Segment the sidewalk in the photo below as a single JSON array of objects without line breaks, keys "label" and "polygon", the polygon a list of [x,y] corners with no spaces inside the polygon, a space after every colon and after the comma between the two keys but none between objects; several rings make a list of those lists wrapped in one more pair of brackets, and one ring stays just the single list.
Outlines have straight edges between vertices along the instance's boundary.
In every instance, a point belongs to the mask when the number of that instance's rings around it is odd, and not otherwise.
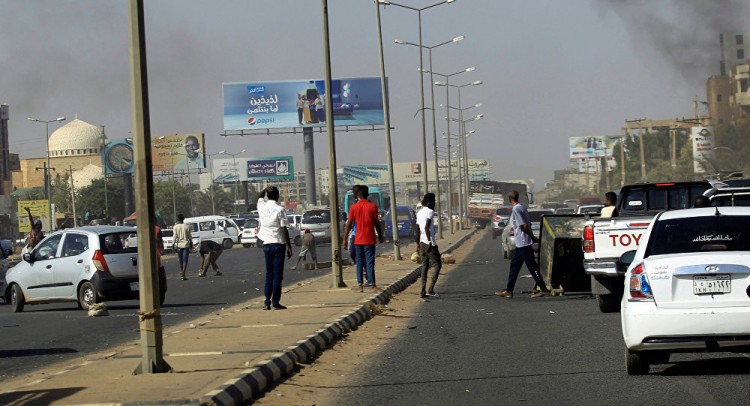
[{"label": "sidewalk", "polygon": [[[340,336],[365,322],[375,306],[387,303],[390,298],[418,279],[419,273],[418,265],[408,260],[414,249],[411,245],[402,248],[402,261],[387,258],[391,251],[376,260],[376,280],[383,293],[355,293],[356,281],[354,266],[344,267],[344,278],[347,288],[330,288],[333,277],[329,274],[292,286],[286,286],[282,298],[288,311],[261,311],[262,297],[206,317],[165,330],[163,334],[163,358],[173,369],[172,373],[132,375],[132,371],[141,363],[141,348],[139,342],[130,343],[77,361],[46,368],[0,384],[0,405],[36,404],[162,404],[223,405],[242,404],[256,396],[272,383],[294,369],[297,363],[305,361],[326,348]],[[461,230],[438,241],[443,253],[450,252],[473,234],[475,230]]]}]

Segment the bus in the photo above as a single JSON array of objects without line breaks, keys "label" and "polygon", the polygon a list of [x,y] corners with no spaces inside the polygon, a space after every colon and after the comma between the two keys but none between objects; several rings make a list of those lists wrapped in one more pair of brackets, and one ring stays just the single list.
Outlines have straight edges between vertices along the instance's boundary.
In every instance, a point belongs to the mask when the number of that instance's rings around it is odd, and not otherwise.
[{"label": "bus", "polygon": [[[377,206],[378,210],[385,210],[383,202],[384,201],[383,196],[381,190],[377,187],[369,186],[369,193],[368,200]],[[355,200],[351,190],[348,190],[344,197],[344,205],[346,216],[349,212],[349,208],[355,203]]]}]

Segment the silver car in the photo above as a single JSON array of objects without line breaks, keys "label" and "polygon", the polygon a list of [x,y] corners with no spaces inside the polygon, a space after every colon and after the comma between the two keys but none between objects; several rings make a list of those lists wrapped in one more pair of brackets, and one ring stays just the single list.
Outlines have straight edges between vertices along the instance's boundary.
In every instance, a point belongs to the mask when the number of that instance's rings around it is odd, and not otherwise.
[{"label": "silver car", "polygon": [[326,209],[314,209],[303,212],[299,230],[309,229],[315,238],[319,241],[331,241],[331,230],[332,224],[331,222],[330,211]]},{"label": "silver car", "polygon": [[[89,226],[60,230],[49,235],[32,250],[24,254],[21,262],[9,270],[6,275],[6,286],[2,294],[7,304],[11,303],[13,312],[21,312],[26,304],[40,304],[56,302],[77,302],[79,308],[86,310],[92,305],[101,301],[124,300],[137,300],[139,296],[139,285],[137,255],[137,246],[134,242],[135,228],[114,226]],[[159,271],[160,303],[163,303],[167,289],[165,272],[162,267]]]}]

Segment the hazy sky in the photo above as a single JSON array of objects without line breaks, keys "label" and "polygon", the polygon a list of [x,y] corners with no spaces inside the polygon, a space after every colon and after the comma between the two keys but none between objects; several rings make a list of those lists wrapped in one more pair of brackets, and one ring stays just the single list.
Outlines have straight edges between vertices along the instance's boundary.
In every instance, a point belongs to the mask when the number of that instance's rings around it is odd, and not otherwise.
[{"label": "hazy sky", "polygon": [[[723,30],[750,31],[748,7],[739,0],[460,0],[422,12],[423,43],[430,46],[464,34],[467,39],[432,50],[434,71],[448,74],[476,65],[476,71],[452,77],[456,85],[482,79],[483,85],[463,88],[462,105],[484,104],[465,113],[484,113],[484,119],[466,125],[477,132],[469,138],[469,157],[490,159],[494,179],[535,178],[538,188],[553,177],[553,170],[568,167],[568,136],[619,134],[624,119],[641,118],[658,119],[693,115],[693,97],[705,100],[705,80],[719,71],[719,33]],[[146,2],[146,30],[152,135],[205,132],[207,152],[247,149],[245,156],[294,155],[296,169],[304,169],[302,135],[223,137],[222,83],[323,78],[321,1],[311,0],[240,0],[229,1],[161,0]],[[78,0],[0,0],[0,103],[10,104],[10,150],[23,158],[45,156],[44,127],[25,118],[53,119],[60,116],[75,117],[96,125],[105,125],[109,138],[127,137],[131,127],[127,1]],[[421,161],[421,119],[413,117],[419,106],[418,48],[394,44],[394,38],[418,42],[417,13],[394,6],[381,9],[387,74],[390,82],[392,135],[395,161]],[[374,2],[369,0],[329,0],[333,77],[379,76]],[[386,162],[383,131],[337,132],[338,165]],[[326,133],[316,136],[316,167],[328,167]],[[437,1],[401,0],[400,3],[422,8]],[[445,88],[437,87],[436,104],[445,103]],[[438,116],[438,134],[445,130],[442,108]],[[425,81],[426,101],[429,107],[429,83]],[[431,118],[428,114],[428,134],[432,135]]]}]

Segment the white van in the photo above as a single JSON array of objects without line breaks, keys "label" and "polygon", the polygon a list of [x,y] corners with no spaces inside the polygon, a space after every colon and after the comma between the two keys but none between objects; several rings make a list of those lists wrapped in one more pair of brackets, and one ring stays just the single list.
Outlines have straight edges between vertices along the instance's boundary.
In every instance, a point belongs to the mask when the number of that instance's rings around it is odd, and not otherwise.
[{"label": "white van", "polygon": [[240,243],[240,239],[239,228],[233,220],[226,217],[212,215],[210,216],[205,216],[186,218],[183,223],[191,227],[191,232],[193,237],[197,237],[204,241],[210,240],[222,245],[224,249],[229,249],[236,243]]}]

